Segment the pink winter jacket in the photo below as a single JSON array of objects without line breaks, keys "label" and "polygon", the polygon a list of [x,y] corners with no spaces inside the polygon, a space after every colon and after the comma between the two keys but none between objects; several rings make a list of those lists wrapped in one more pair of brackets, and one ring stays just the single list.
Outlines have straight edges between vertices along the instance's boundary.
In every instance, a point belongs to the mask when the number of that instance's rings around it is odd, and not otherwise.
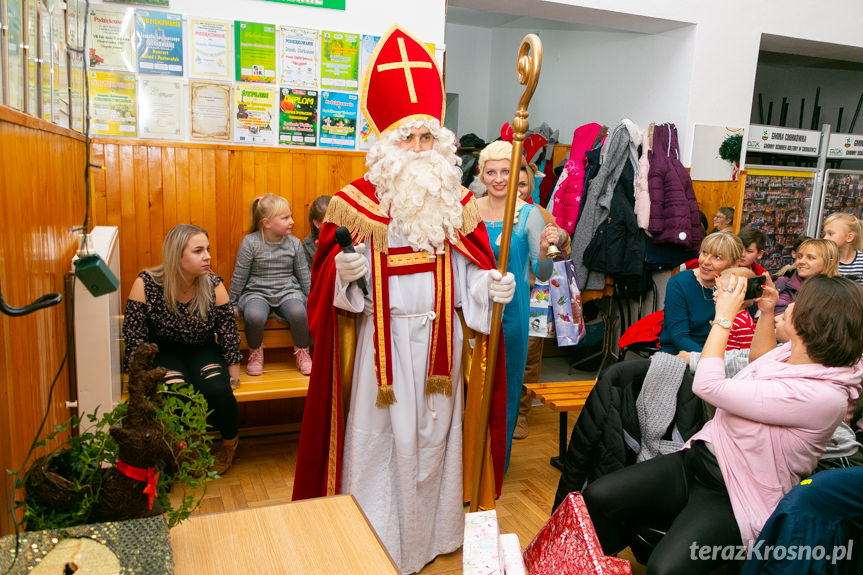
[{"label": "pink winter jacket", "polygon": [[567,231],[569,235],[573,234],[580,212],[581,202],[584,192],[585,168],[585,153],[593,148],[602,126],[595,123],[590,123],[579,127],[574,132],[569,158],[565,165],[564,174],[561,175],[562,180],[555,193],[552,213],[558,226]]},{"label": "pink winter jacket", "polygon": [[726,379],[724,358],[710,357],[700,359],[693,384],[693,391],[705,401],[717,407],[716,414],[687,444],[700,440],[711,443],[723,475],[744,544],[756,540],[764,524],[784,495],[814,469],[836,427],[849,414],[861,392],[863,365],[859,362],[852,367],[828,367],[818,364],[793,365],[786,362],[791,352],[790,342],[769,352],[742,370],[733,379]]}]

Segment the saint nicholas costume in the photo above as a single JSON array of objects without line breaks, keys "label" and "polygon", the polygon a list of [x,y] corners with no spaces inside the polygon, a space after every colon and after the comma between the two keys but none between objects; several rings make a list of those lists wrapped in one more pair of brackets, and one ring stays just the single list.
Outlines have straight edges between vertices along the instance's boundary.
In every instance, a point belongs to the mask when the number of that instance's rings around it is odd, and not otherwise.
[{"label": "saint nicholas costume", "polygon": [[[334,195],[328,207],[312,269],[313,282],[307,307],[315,348],[302,425],[293,494],[294,500],[343,493],[352,493],[403,573],[417,572],[437,555],[457,550],[463,542],[464,504],[469,498],[486,358],[486,335],[490,327],[492,304],[488,294],[488,273],[496,263],[472,193],[461,188],[462,224],[457,236],[435,254],[413,250],[400,227],[382,212],[374,184],[359,178]],[[425,45],[395,25],[380,41],[367,68],[362,106],[376,134],[414,120],[443,119],[444,96],[437,65]],[[480,482],[479,506],[492,509],[502,486],[506,427],[506,393],[504,351],[501,340],[492,390],[485,472]],[[367,295],[353,282],[347,285],[336,271],[335,258],[342,250],[334,235],[337,226],[347,227],[355,244],[365,243],[369,272],[366,277]],[[474,331],[473,350],[464,347],[466,327]]]}]

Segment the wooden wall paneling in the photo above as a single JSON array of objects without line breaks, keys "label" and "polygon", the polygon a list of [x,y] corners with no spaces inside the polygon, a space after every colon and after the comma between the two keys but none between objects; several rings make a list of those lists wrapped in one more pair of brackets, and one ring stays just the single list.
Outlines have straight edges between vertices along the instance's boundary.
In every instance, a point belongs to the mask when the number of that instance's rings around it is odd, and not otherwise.
[{"label": "wooden wall paneling", "polygon": [[571,146],[562,144],[555,144],[552,154],[552,162],[555,167],[568,158],[570,152]]},{"label": "wooden wall paneling", "polygon": [[203,211],[204,196],[202,186],[202,150],[198,148],[189,149],[188,155],[189,159],[188,168],[189,194],[190,223],[205,228],[203,218]]},{"label": "wooden wall paneling", "polygon": [[[105,170],[98,170],[103,172],[104,176],[106,201],[106,220],[93,219],[94,222],[98,222],[102,225],[112,225],[117,226],[120,231],[120,237],[122,241],[122,231],[120,227],[122,223],[122,207],[120,194],[118,194],[120,173],[118,166],[119,159],[118,155],[119,153],[117,145],[113,144],[104,144],[104,162]],[[91,168],[91,171],[96,169]]]},{"label": "wooden wall paneling", "polygon": [[[203,149],[201,152],[201,178],[202,200],[202,226],[209,234],[217,229],[215,195],[215,151],[212,149]],[[210,238],[211,248],[211,256],[213,260],[219,260],[219,251],[224,248],[218,240],[218,237]]]},{"label": "wooden wall paneling", "polygon": [[153,261],[150,231],[150,189],[148,175],[147,146],[130,145],[133,160],[134,196],[134,214],[136,225],[135,238],[137,249],[139,268],[152,265]]},{"label": "wooden wall paneling", "polygon": [[119,187],[116,192],[120,196],[121,220],[119,228],[119,235],[121,246],[135,246],[135,250],[121,249],[121,288],[125,286],[124,293],[128,293],[131,284],[140,269],[149,264],[139,257],[138,250],[145,246],[137,246],[137,234],[133,155],[132,146],[120,145],[117,149],[117,165],[113,168],[119,172]]},{"label": "wooden wall paneling", "polygon": [[[4,232],[0,237],[0,282],[5,300],[12,306],[22,306],[47,293],[64,293],[64,279],[77,245],[77,235],[69,229],[82,224],[85,210],[84,170],[85,166],[84,142],[80,135],[0,106],[0,211],[4,219]],[[49,406],[48,391],[53,377],[60,367],[68,344],[64,304],[19,317],[0,316],[0,470],[20,468],[47,407],[46,430],[66,420],[71,412],[64,405],[70,397],[68,367],[61,372]],[[12,516],[7,506],[12,494],[12,477],[0,472],[0,498],[4,503],[0,512],[0,535],[13,532]],[[44,455],[45,449],[39,448],[33,457]]]},{"label": "wooden wall paneling", "polygon": [[705,215],[708,221],[708,231],[713,228],[712,218],[719,208],[726,206],[735,208],[734,230],[738,232],[741,226],[739,208],[742,204],[742,178],[737,181],[693,181],[693,187],[699,208]]},{"label": "wooden wall paneling", "polygon": [[[235,249],[231,249],[232,243],[231,232],[232,234],[231,224],[235,221],[242,223],[244,218],[239,207],[239,200],[231,191],[231,183],[230,164],[232,153],[226,150],[217,150],[215,157],[215,170],[213,203],[216,207],[216,226],[214,230],[208,230],[212,243],[215,239],[219,246],[218,258],[214,258],[213,265],[214,269],[222,269],[222,265],[233,267],[233,261],[227,262],[231,253],[235,253]],[[219,274],[229,285],[230,275]]]},{"label": "wooden wall paneling", "polygon": [[189,149],[182,147],[177,147],[175,151],[175,178],[176,204],[177,208],[176,215],[177,218],[173,225],[184,223],[191,223],[189,188]]},{"label": "wooden wall paneling", "polygon": [[[106,179],[106,170],[96,167],[88,167],[90,184],[91,203],[91,221],[107,221],[108,211]],[[92,144],[90,147],[90,163],[96,166],[105,166],[105,144]]]},{"label": "wooden wall paneling", "polygon": [[154,146],[146,147],[140,146],[146,150],[146,162],[148,189],[147,193],[149,218],[147,229],[149,237],[150,255],[152,260],[161,260],[161,247],[166,230],[164,230],[164,191],[162,181],[162,167],[161,148]]},{"label": "wooden wall paneling", "polygon": [[161,177],[163,193],[163,229],[166,234],[178,221],[177,210],[178,210],[175,177],[175,148],[172,146],[167,146],[160,149],[162,174]]}]

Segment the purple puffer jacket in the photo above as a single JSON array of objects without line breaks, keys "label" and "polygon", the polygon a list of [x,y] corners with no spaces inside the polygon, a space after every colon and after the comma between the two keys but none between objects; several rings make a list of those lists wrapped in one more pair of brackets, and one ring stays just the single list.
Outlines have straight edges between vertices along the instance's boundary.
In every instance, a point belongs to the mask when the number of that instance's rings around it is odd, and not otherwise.
[{"label": "purple puffer jacket", "polygon": [[677,244],[692,249],[698,249],[703,238],[703,233],[700,223],[699,211],[690,176],[680,161],[677,129],[673,123],[655,126],[652,149],[649,153],[648,189],[650,198],[650,217],[648,230],[655,244],[666,243]]}]

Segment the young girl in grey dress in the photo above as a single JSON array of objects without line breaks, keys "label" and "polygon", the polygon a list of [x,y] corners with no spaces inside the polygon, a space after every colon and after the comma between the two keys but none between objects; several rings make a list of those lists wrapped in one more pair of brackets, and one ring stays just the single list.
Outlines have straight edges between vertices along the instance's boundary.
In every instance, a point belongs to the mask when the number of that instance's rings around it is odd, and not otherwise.
[{"label": "young girl in grey dress", "polygon": [[299,239],[291,234],[294,222],[289,202],[284,198],[269,193],[255,199],[251,205],[250,230],[243,240],[238,251],[230,289],[230,301],[244,316],[246,335],[250,351],[246,374],[255,376],[263,374],[263,327],[272,311],[276,318],[289,326],[295,346],[294,352],[299,370],[304,376],[310,374],[312,362],[309,352],[309,332],[306,307],[310,286],[310,271]]}]

